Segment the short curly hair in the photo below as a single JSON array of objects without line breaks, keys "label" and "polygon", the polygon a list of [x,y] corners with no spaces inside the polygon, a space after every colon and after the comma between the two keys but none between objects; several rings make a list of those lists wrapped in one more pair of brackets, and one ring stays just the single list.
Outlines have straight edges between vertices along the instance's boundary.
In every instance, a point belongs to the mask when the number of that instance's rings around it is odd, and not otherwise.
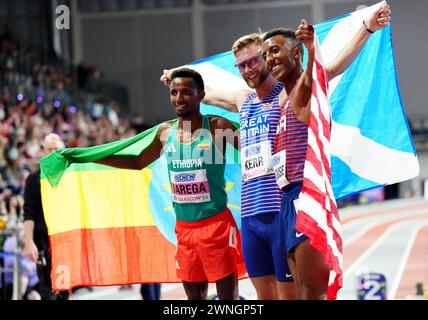
[{"label": "short curly hair", "polygon": [[171,75],[171,81],[175,78],[192,78],[194,81],[196,85],[197,89],[204,91],[204,82],[202,76],[196,71],[192,69],[184,67],[183,67],[173,71]]},{"label": "short curly hair", "polygon": [[295,34],[296,31],[290,28],[275,28],[266,32],[262,40],[263,42],[272,37],[278,35],[282,35],[286,40],[290,48],[298,47],[302,49],[303,51],[303,46],[302,44],[297,38]]}]

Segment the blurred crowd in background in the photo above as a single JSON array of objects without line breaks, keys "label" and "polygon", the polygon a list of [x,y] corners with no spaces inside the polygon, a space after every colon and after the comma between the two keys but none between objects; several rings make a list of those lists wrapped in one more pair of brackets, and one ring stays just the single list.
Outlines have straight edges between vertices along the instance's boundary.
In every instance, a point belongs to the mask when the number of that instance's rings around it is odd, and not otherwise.
[{"label": "blurred crowd in background", "polygon": [[[121,106],[115,101],[106,98],[95,92],[91,92],[91,88],[95,88],[102,73],[96,66],[81,64],[67,73],[59,64],[42,62],[38,57],[38,53],[29,47],[13,39],[10,33],[6,31],[0,37],[0,242],[0,252],[16,252],[21,243],[23,216],[23,196],[26,178],[38,167],[43,139],[48,133],[56,133],[62,138],[67,147],[84,147],[97,145],[130,137],[144,129],[138,116],[131,118],[121,113]],[[37,275],[34,264],[24,260],[22,274],[29,287],[35,288],[37,284]],[[9,273],[2,273],[0,287],[10,286],[13,276]],[[14,257],[4,255],[4,267],[12,266]],[[11,295],[0,289],[0,298]],[[26,297],[30,291],[22,294]]]}]

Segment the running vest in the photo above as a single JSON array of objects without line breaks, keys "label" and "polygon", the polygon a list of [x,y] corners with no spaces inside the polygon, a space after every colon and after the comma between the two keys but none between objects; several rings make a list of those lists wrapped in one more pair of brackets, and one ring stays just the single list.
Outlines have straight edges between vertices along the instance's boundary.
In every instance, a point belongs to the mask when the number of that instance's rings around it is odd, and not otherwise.
[{"label": "running vest", "polygon": [[301,182],[303,179],[303,174],[307,148],[308,132],[308,128],[306,124],[297,119],[293,112],[289,98],[287,98],[286,102],[281,108],[281,117],[277,129],[277,133],[275,141],[275,153],[272,160],[274,167],[276,179],[279,188],[283,188],[290,183]]},{"label": "running vest", "polygon": [[258,214],[279,213],[281,205],[281,193],[275,182],[275,176],[273,171],[272,160],[276,129],[280,116],[280,110],[278,102],[278,96],[283,87],[280,82],[261,102],[253,102],[256,97],[256,92],[249,96],[244,102],[240,112],[240,131],[241,153],[242,184],[241,199],[241,213],[242,217],[252,216]]},{"label": "running vest", "polygon": [[213,140],[209,125],[209,120],[207,116],[202,116],[202,128],[199,135],[193,142],[187,143],[182,143],[177,140],[176,134],[178,121],[172,126],[171,131],[164,149],[165,156],[167,160],[168,172],[172,194],[173,206],[178,220],[189,222],[198,221],[210,217],[219,213],[226,209],[227,205],[227,195],[224,189],[225,185],[224,171],[225,169],[225,161],[222,154],[218,151]]}]

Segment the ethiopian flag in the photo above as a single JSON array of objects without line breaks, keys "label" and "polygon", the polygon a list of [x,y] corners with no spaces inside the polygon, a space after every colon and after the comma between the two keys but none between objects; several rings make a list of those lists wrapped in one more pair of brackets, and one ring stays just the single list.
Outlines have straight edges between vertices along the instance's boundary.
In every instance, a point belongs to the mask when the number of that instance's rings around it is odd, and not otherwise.
[{"label": "ethiopian flag", "polygon": [[[165,156],[161,157],[144,170],[124,170],[91,162],[112,155],[139,155],[153,140],[159,128],[159,125],[132,138],[95,147],[64,149],[51,154],[41,159],[41,183],[42,199],[52,252],[52,286],[54,290],[62,290],[84,285],[92,286],[155,282],[181,282],[176,276],[175,250],[176,240],[174,230],[175,218]],[[226,180],[226,189],[229,199],[229,206],[240,229],[240,197],[241,183],[238,151],[228,145],[227,149]],[[239,271],[240,278],[247,276],[243,263]]]}]

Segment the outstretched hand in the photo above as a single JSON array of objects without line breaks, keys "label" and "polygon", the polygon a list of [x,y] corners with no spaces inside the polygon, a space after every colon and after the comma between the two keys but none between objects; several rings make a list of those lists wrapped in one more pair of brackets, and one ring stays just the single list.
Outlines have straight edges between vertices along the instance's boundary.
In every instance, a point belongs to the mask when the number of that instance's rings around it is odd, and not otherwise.
[{"label": "outstretched hand", "polygon": [[296,30],[296,35],[297,39],[303,43],[308,50],[310,50],[314,48],[314,28],[312,25],[308,24],[307,23],[305,19],[302,19],[297,31]]},{"label": "outstretched hand", "polygon": [[385,5],[381,7],[376,11],[374,12],[367,18],[366,23],[368,28],[372,31],[376,31],[384,28],[388,26],[390,22],[391,18],[390,15],[391,11],[389,6],[390,5],[386,4]]}]

